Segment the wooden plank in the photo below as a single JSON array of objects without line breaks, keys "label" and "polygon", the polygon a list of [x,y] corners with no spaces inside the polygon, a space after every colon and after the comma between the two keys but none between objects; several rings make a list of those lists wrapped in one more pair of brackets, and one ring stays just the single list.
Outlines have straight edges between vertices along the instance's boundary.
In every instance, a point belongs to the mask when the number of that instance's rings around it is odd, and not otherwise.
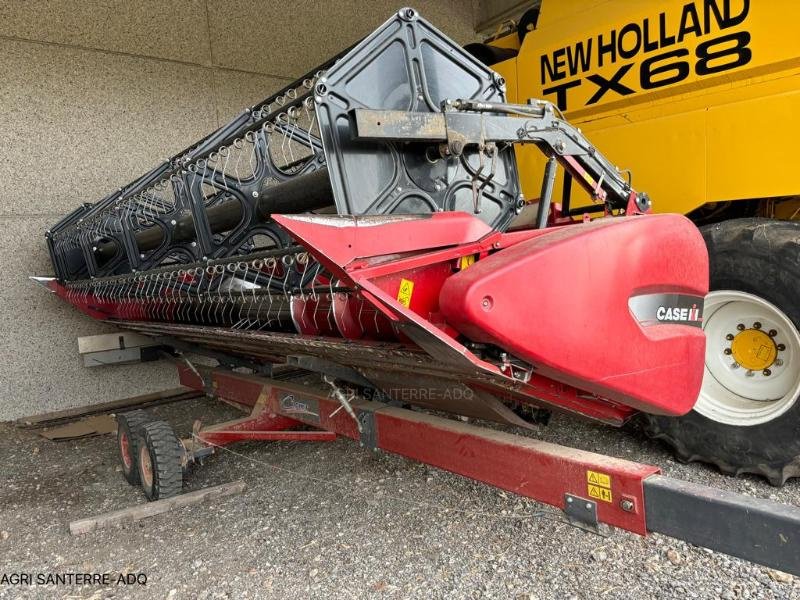
[{"label": "wooden plank", "polygon": [[115,432],[117,428],[116,422],[113,416],[106,414],[104,415],[95,415],[62,425],[58,425],[51,428],[45,428],[38,431],[39,435],[52,441],[63,441],[79,439],[100,435],[110,434]]},{"label": "wooden plank", "polygon": [[206,488],[174,497],[131,507],[71,522],[69,528],[72,535],[79,535],[99,529],[118,525],[139,520],[168,512],[174,509],[200,503],[208,499],[235,495],[243,492],[247,486],[243,480]]},{"label": "wooden plank", "polygon": [[43,427],[78,419],[86,416],[119,411],[130,408],[140,408],[200,397],[204,393],[183,386],[161,391],[103,403],[52,412],[34,416],[24,417],[13,422],[16,427],[27,429]]}]

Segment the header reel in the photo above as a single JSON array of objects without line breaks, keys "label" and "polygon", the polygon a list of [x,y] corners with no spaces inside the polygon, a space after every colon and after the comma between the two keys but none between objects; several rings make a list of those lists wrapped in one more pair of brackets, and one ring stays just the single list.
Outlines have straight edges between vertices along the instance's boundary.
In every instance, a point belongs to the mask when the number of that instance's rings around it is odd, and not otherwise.
[{"label": "header reel", "polygon": [[[636,409],[676,415],[691,408],[702,372],[703,334],[697,327],[655,322],[655,338],[632,317],[628,304],[632,296],[661,294],[647,302],[697,302],[707,289],[706,254],[696,229],[682,217],[664,215],[576,224],[550,207],[557,165],[593,198],[597,209],[606,214],[640,214],[650,209],[646,195],[636,193],[615,168],[550,103],[504,104],[504,81],[409,9],[403,9],[361,42],[97,204],[85,204],[46,233],[57,277],[49,287],[90,316],[249,361],[282,362],[301,354],[350,366],[381,388],[396,387],[397,365],[425,364],[429,387],[462,384],[479,393],[478,406],[517,424],[510,410],[490,394],[528,404],[543,401],[609,422],[621,422]],[[509,227],[524,207],[513,146],[534,143],[548,158],[535,227]],[[588,330],[596,337],[616,336],[629,355],[608,356],[600,339],[584,342]],[[646,251],[652,244],[683,260],[677,264]],[[586,360],[579,365],[570,356],[575,345],[586,346]],[[556,392],[546,381],[561,381],[569,392]],[[567,321],[550,317],[569,306]],[[461,405],[446,408],[463,415],[467,409]]]}]

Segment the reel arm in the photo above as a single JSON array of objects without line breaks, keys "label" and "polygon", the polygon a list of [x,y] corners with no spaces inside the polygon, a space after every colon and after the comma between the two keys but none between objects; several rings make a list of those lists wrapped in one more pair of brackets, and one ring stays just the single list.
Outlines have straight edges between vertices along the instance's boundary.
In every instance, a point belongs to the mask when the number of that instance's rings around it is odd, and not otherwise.
[{"label": "reel arm", "polygon": [[635,192],[616,167],[601,154],[578,129],[564,120],[554,105],[546,101],[532,100],[526,105],[499,103],[457,99],[445,101],[443,113],[429,113],[388,110],[354,109],[350,114],[351,130],[355,139],[366,141],[427,142],[432,144],[427,153],[430,160],[461,156],[467,146],[477,146],[482,154],[490,158],[497,153],[497,144],[534,144],[547,156],[556,160],[591,196],[595,202],[604,204],[606,211],[623,210],[628,214],[648,213],[651,205],[648,195]]}]

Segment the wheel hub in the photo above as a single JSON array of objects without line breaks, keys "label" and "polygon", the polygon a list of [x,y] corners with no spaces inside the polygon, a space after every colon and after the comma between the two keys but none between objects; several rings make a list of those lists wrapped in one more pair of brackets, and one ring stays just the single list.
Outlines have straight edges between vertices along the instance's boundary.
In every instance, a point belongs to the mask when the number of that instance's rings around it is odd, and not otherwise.
[{"label": "wheel hub", "polygon": [[128,437],[125,433],[121,433],[119,439],[120,451],[125,468],[129,470],[132,468],[132,459],[130,455],[130,447]]},{"label": "wheel hub", "polygon": [[706,296],[703,327],[706,337],[705,371],[700,395],[694,408],[696,412],[719,423],[737,426],[750,426],[762,424],[779,417],[792,407],[800,394],[800,331],[782,310],[759,296],[734,290],[716,290]]},{"label": "wheel hub", "polygon": [[741,367],[753,371],[762,371],[772,366],[777,358],[778,351],[777,344],[767,333],[760,329],[750,328],[736,334],[730,347],[732,357]]},{"label": "wheel hub", "polygon": [[142,484],[148,488],[151,488],[153,484],[153,471],[151,457],[145,445],[140,448],[140,456],[141,474]]}]

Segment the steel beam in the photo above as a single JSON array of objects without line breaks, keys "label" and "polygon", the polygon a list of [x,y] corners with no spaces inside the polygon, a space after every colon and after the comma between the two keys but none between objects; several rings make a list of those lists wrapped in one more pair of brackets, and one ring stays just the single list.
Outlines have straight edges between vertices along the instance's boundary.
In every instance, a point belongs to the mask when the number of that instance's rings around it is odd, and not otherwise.
[{"label": "steel beam", "polygon": [[[212,379],[217,394],[230,395],[239,403],[259,406],[273,418],[285,418],[359,441],[364,448],[379,449],[429,464],[562,509],[572,523],[595,532],[599,523],[613,525],[641,535],[656,532],[800,576],[800,508],[661,476],[657,467],[571,448],[358,398],[351,403],[356,419],[341,410],[338,401],[324,390],[260,377],[209,369],[204,377]],[[179,368],[181,384],[194,388],[203,381],[186,368]]]},{"label": "steel beam", "polygon": [[[340,404],[325,390],[235,373],[210,370],[208,374],[217,395],[234,398],[239,404],[263,403],[267,412],[354,439],[366,446],[404,456],[564,509],[567,504],[565,493],[583,502],[595,504],[599,521],[645,535],[643,479],[658,472],[658,468],[497,431],[423,413],[358,399],[351,403],[359,422],[340,409]],[[201,379],[187,369],[179,367],[181,383],[190,387],[200,385]]]},{"label": "steel beam", "polygon": [[197,436],[203,442],[212,445],[223,445],[239,441],[334,441],[336,438],[336,433],[327,431],[248,431],[226,430],[213,430],[215,431],[201,432]]},{"label": "steel beam", "polygon": [[661,533],[701,546],[794,574],[800,576],[800,508],[662,476],[656,475],[644,480],[646,522],[648,531]]}]

